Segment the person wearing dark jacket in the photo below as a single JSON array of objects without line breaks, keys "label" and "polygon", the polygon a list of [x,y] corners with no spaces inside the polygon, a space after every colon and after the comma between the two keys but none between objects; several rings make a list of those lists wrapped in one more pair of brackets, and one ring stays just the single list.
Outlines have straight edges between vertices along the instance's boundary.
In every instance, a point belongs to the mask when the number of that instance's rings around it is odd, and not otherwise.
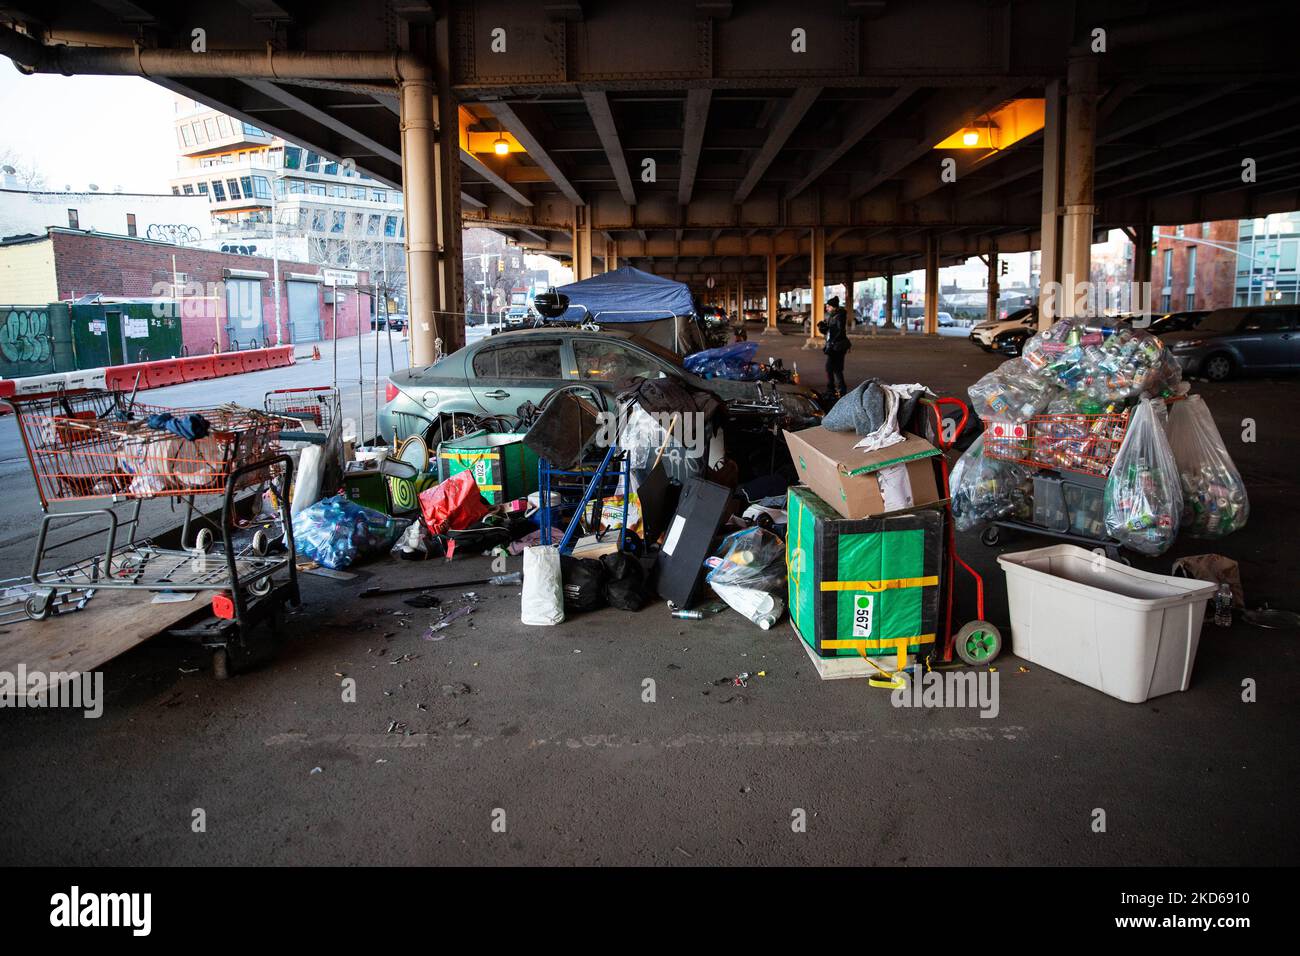
[{"label": "person wearing dark jacket", "polygon": [[825,337],[823,349],[826,359],[826,369],[828,380],[828,389],[835,398],[841,397],[848,391],[844,376],[845,355],[851,346],[847,333],[847,317],[845,309],[841,307],[838,297],[832,297],[827,304],[827,317],[818,324],[818,329]]}]

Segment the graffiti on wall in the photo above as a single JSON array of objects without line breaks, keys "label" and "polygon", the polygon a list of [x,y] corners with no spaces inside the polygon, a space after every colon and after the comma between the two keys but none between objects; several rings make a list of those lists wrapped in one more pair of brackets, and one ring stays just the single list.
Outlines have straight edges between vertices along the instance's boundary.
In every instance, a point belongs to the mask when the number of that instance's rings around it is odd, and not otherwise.
[{"label": "graffiti on wall", "polygon": [[52,342],[48,312],[28,309],[7,309],[0,317],[0,355],[7,363],[41,365],[49,364],[52,354]]},{"label": "graffiti on wall", "polygon": [[146,239],[180,245],[187,245],[199,242],[201,238],[200,230],[193,226],[182,224],[155,224],[148,225],[146,232]]}]

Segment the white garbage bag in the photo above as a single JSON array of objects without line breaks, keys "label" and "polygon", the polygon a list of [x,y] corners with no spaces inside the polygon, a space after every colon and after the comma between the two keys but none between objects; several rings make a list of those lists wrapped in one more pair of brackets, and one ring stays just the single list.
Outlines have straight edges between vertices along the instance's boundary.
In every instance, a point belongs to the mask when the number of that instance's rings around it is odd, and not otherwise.
[{"label": "white garbage bag", "polygon": [[523,551],[523,581],[521,607],[521,622],[528,625],[554,625],[564,622],[564,597],[559,547],[555,546],[536,546],[527,548]]}]

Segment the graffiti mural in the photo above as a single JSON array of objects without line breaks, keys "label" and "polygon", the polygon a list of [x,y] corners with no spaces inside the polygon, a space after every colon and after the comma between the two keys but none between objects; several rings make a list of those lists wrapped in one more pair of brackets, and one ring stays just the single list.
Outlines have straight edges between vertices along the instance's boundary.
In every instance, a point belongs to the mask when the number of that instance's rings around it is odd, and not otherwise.
[{"label": "graffiti mural", "polygon": [[47,311],[11,308],[0,313],[0,357],[7,363],[15,364],[48,365],[52,356],[52,337],[50,331],[49,315]]},{"label": "graffiti mural", "polygon": [[200,230],[193,226],[181,224],[150,224],[146,231],[146,239],[180,245],[187,245],[199,242],[201,238]]}]

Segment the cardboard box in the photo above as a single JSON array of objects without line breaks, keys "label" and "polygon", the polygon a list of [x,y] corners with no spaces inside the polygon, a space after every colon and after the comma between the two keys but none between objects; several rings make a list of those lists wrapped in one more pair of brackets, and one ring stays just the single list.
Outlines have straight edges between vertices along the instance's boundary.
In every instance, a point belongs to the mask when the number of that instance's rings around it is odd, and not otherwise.
[{"label": "cardboard box", "polygon": [[893,670],[909,655],[922,656],[937,639],[941,595],[943,511],[939,507],[919,508],[909,513],[846,520],[809,489],[798,487],[789,489],[786,548],[789,608],[795,631],[813,653],[824,658],[880,657],[880,665]]},{"label": "cardboard box", "polygon": [[801,481],[845,518],[865,518],[925,505],[941,500],[933,460],[939,451],[923,439],[907,433],[904,441],[873,452],[865,452],[854,447],[861,437],[853,432],[834,432],[818,426],[797,432],[784,432],[786,441]]}]

